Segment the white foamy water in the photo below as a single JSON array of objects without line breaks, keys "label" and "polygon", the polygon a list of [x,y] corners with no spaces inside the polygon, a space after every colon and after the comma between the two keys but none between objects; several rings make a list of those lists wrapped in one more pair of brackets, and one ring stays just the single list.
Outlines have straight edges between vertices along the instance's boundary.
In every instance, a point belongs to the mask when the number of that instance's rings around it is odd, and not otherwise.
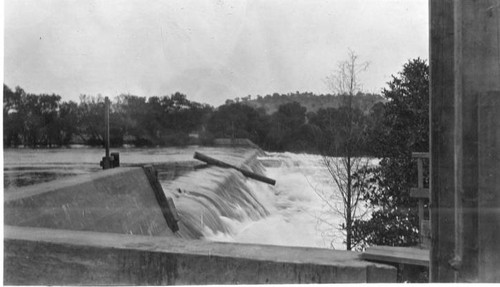
[{"label": "white foamy water", "polygon": [[[258,220],[240,220],[224,218],[225,223],[229,226],[230,232],[213,232],[208,229],[204,234],[208,240],[293,246],[316,247],[333,247],[337,249],[344,249],[343,236],[338,227],[343,221],[338,214],[331,213],[326,203],[318,195],[317,191],[329,191],[333,194],[337,193],[335,186],[322,162],[320,156],[303,154],[283,153],[270,153],[269,156],[259,158],[266,167],[266,175],[276,180],[276,186],[271,186],[249,179],[245,179],[246,184],[256,195],[269,212],[269,215]],[[338,199],[328,204],[341,204]]]}]

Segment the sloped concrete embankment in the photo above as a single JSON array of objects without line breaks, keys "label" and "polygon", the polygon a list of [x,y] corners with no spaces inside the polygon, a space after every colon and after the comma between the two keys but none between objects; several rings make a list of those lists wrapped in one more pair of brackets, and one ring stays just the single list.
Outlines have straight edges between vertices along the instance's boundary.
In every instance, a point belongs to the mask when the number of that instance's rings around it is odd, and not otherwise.
[{"label": "sloped concrete embankment", "polygon": [[139,167],[133,168],[119,168],[27,187],[15,192],[5,194],[4,201],[4,224],[9,225],[32,227],[40,227],[56,229],[81,230],[129,234],[160,236],[170,236],[174,235],[166,220],[167,216],[164,203],[167,198],[157,198],[165,195],[154,191],[154,179],[149,178],[146,170]]}]

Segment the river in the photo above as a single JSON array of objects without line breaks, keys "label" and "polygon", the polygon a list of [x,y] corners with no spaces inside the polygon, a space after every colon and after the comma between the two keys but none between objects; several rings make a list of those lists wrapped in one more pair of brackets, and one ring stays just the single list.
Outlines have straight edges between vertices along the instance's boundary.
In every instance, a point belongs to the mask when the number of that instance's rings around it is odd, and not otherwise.
[{"label": "river", "polygon": [[[219,223],[216,229],[208,223],[207,212],[191,217],[192,221],[200,222],[202,237],[208,240],[219,241],[293,246],[345,248],[342,235],[338,228],[342,221],[340,216],[329,207],[332,203],[340,207],[340,198],[336,196],[327,204],[318,195],[318,191],[331,191],[332,195],[336,194],[335,186],[323,164],[320,156],[304,154],[284,153],[266,153],[258,157],[260,167],[265,175],[276,180],[276,186],[271,186],[244,178],[238,173],[237,178],[230,183],[236,186],[231,189],[244,189],[248,197],[255,197],[256,202],[252,204],[256,212],[241,211],[242,216],[213,213]],[[4,192],[14,192],[23,186],[78,175],[100,171],[99,162],[103,155],[103,150],[83,147],[67,149],[4,149]],[[178,162],[192,161],[193,152],[200,149],[205,153],[235,161],[242,158],[241,152],[228,148],[203,148],[193,146],[184,148],[154,148],[150,149],[124,148],[113,150],[120,153],[120,161],[125,165],[135,164],[148,162],[152,163],[169,161]],[[180,189],[171,185],[182,181],[183,176],[190,184],[194,181],[201,186],[212,182],[227,170],[211,172],[194,171],[186,175],[181,172],[172,177],[160,176],[160,181],[164,189]],[[185,209],[184,214],[195,214],[191,204],[185,202],[182,196],[175,196],[174,200],[178,209]],[[251,209],[240,204],[232,204],[230,208]],[[194,197],[194,193],[188,196]]]}]

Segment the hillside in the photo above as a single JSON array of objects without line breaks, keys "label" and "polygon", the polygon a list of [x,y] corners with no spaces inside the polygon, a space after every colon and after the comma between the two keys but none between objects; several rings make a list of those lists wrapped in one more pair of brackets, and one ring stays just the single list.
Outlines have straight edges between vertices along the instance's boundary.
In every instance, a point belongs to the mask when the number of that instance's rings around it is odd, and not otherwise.
[{"label": "hillside", "polygon": [[[257,109],[264,109],[267,114],[271,114],[277,111],[280,105],[281,105],[293,102],[297,102],[306,108],[308,112],[316,112],[322,108],[338,108],[341,104],[345,96],[331,95],[332,94],[322,95],[318,95],[308,92],[303,93],[295,92],[297,93],[279,94],[275,93],[272,95],[261,96],[259,95],[254,99],[250,96],[242,98],[236,98],[233,100],[227,100],[225,104],[239,102],[254,108]],[[381,96],[377,94],[370,94],[358,93],[353,98],[353,106],[361,110],[366,114],[370,111],[371,107],[378,102],[385,102],[385,99]]]}]

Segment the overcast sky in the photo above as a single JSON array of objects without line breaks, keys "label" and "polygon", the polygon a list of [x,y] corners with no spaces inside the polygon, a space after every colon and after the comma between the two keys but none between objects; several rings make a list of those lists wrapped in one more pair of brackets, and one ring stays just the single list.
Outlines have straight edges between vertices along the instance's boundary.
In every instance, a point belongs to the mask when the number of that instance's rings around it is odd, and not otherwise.
[{"label": "overcast sky", "polygon": [[65,101],[72,100],[77,101],[80,94],[101,95],[113,98],[123,92],[142,96],[169,95],[177,91],[185,93],[190,100],[217,105],[229,98],[301,91],[328,93],[324,80],[335,69],[338,62],[345,59],[349,48],[355,51],[362,61],[370,61],[369,69],[360,77],[366,92],[380,92],[392,74],[396,74],[408,60],[418,57],[428,59],[428,0],[244,0],[149,1],[115,0],[5,0],[4,83],[13,88],[19,85],[29,93],[58,93]]}]

